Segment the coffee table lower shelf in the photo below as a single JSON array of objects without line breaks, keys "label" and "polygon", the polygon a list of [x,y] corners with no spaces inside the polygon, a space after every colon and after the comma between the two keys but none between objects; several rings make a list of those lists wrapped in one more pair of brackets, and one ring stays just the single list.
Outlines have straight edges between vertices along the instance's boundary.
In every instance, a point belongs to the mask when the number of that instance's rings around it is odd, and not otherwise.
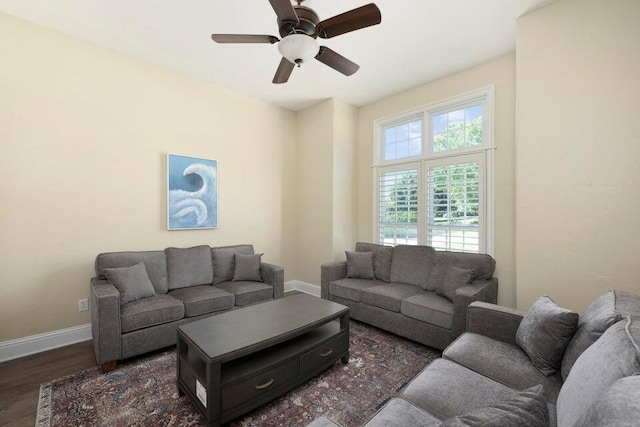
[{"label": "coffee table lower shelf", "polygon": [[188,338],[178,330],[177,350],[178,354],[178,390],[180,395],[187,394],[210,426],[218,426],[242,415],[268,402],[317,375],[341,358],[343,363],[348,363],[349,347],[348,315],[322,325],[317,328],[291,339],[232,360],[214,362],[210,362]]}]

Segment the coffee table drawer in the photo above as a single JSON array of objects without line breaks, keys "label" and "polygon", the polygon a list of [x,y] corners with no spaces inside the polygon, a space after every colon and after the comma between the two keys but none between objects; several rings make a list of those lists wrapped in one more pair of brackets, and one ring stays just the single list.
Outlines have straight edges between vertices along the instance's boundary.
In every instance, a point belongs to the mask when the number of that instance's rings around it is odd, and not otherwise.
[{"label": "coffee table drawer", "polygon": [[228,386],[223,386],[222,395],[222,411],[230,409],[240,404],[252,400],[268,393],[289,381],[297,377],[299,372],[299,359],[295,359],[239,382]]},{"label": "coffee table drawer", "polygon": [[331,360],[336,360],[337,357],[347,351],[349,346],[348,336],[345,332],[328,342],[302,355],[300,359],[300,365],[301,363],[300,372],[303,373],[313,369]]}]

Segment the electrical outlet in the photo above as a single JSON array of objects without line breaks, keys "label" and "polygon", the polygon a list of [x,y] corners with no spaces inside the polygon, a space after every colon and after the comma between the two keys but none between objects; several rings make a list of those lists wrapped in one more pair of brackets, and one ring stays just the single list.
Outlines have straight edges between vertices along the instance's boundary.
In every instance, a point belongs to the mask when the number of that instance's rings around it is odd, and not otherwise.
[{"label": "electrical outlet", "polygon": [[82,312],[83,311],[87,311],[89,307],[88,306],[88,299],[80,299],[78,302],[78,311]]}]

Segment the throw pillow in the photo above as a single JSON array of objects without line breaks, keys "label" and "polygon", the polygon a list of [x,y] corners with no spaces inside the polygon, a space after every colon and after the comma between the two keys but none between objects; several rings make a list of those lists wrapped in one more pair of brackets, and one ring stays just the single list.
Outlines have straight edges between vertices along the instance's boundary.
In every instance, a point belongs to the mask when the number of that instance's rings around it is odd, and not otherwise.
[{"label": "throw pillow", "polygon": [[373,252],[353,252],[345,251],[347,262],[347,278],[374,279],[373,256]]},{"label": "throw pillow", "polygon": [[235,246],[211,248],[214,270],[214,279],[213,284],[215,285],[226,281],[230,281],[233,279],[235,268],[235,253],[250,255],[254,254],[252,245],[237,245]]},{"label": "throw pillow", "polygon": [[110,268],[104,268],[102,272],[109,282],[113,284],[120,293],[120,306],[133,301],[149,297],[155,296],[156,294],[148,275],[143,261],[128,267]]},{"label": "throw pillow", "polygon": [[202,245],[189,248],[167,248],[165,251],[167,261],[168,285],[169,290],[200,285],[211,284],[213,281],[213,265],[212,261],[211,248],[206,245]]},{"label": "throw pillow", "polygon": [[549,412],[546,401],[543,396],[543,389],[542,384],[517,393],[512,397],[492,405],[480,408],[466,414],[454,417],[447,420],[442,423],[440,427],[546,427],[550,426]]},{"label": "throw pillow", "polygon": [[262,282],[262,278],[260,269],[262,253],[252,255],[248,255],[236,253],[235,256],[235,264],[233,281],[251,281]]},{"label": "throw pillow", "polygon": [[578,320],[578,314],[558,306],[548,295],[539,298],[529,309],[522,320],[516,333],[516,343],[528,356],[535,367],[546,376],[552,375],[559,370],[564,352],[575,332]]},{"label": "throw pillow", "polygon": [[436,285],[436,292],[437,294],[445,297],[451,301],[453,301],[457,289],[471,282],[474,276],[474,269],[464,269],[453,266],[452,265],[442,281]]},{"label": "throw pillow", "polygon": [[595,300],[579,317],[577,329],[568,346],[562,360],[561,371],[563,381],[566,381],[572,367],[580,355],[589,347],[612,325],[622,319],[622,315],[617,311],[616,302],[616,295],[614,291],[610,290]]}]

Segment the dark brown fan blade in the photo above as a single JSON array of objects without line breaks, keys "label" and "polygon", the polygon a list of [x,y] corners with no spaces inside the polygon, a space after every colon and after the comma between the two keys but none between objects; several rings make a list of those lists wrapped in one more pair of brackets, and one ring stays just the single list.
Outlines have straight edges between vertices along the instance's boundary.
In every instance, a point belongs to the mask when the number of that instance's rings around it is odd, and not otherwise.
[{"label": "dark brown fan blade", "polygon": [[319,52],[316,56],[315,59],[336,70],[342,73],[347,76],[349,76],[357,72],[360,67],[358,65],[327,47],[321,46]]},{"label": "dark brown fan blade", "polygon": [[273,83],[278,84],[286,83],[288,80],[295,66],[295,65],[283,57],[274,76]]},{"label": "dark brown fan blade", "polygon": [[280,40],[277,37],[269,35],[257,35],[235,34],[212,34],[212,40],[218,43],[276,43]]},{"label": "dark brown fan blade", "polygon": [[279,21],[286,22],[293,22],[298,23],[299,21],[298,17],[296,13],[290,0],[269,0],[277,16]]},{"label": "dark brown fan blade", "polygon": [[316,27],[316,33],[319,37],[327,39],[333,37],[370,26],[376,25],[381,23],[381,12],[375,4],[371,3],[325,20],[318,23]]}]

